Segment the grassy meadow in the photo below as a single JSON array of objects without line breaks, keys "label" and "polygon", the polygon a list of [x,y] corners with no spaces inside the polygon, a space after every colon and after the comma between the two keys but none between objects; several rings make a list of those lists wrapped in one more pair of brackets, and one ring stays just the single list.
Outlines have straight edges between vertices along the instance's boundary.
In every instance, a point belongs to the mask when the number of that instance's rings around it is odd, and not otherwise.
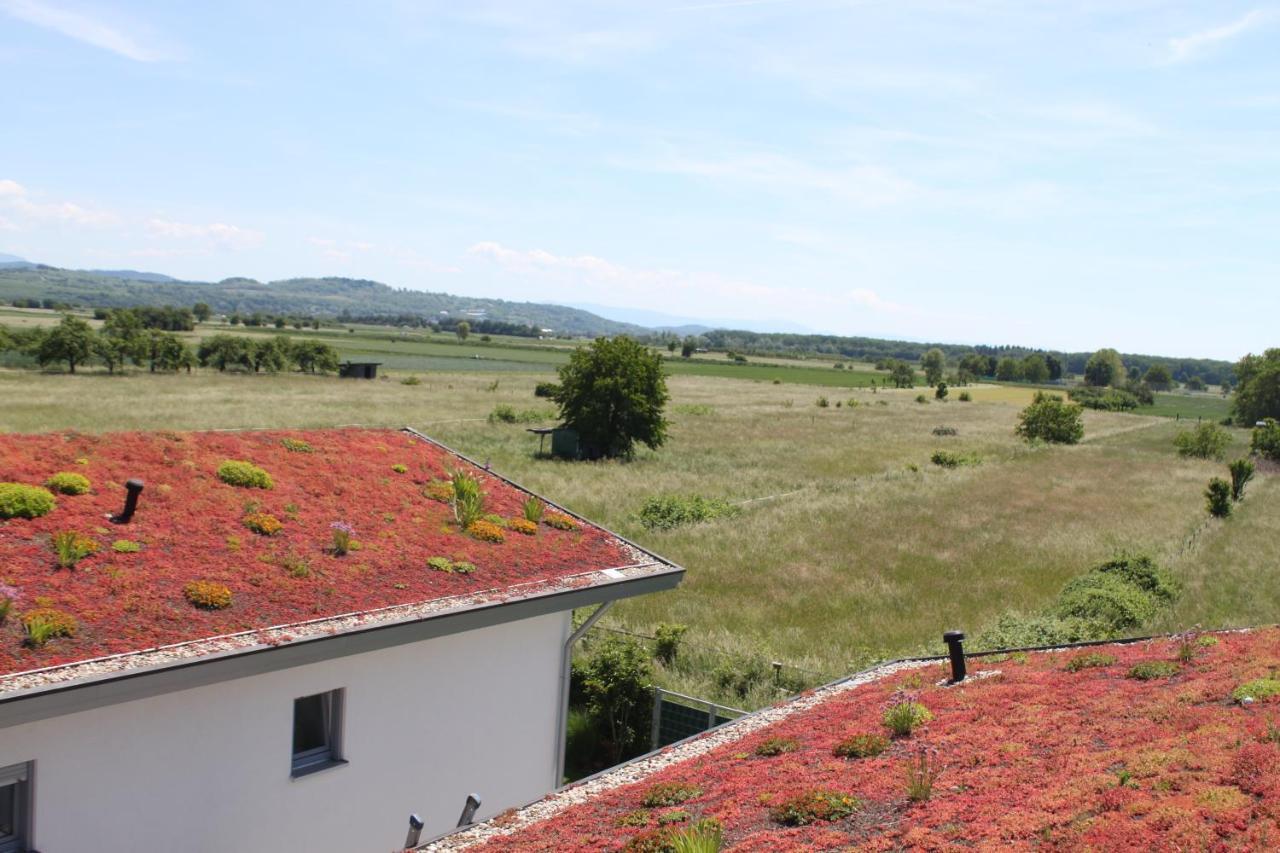
[{"label": "grassy meadow", "polygon": [[[532,488],[688,567],[681,589],[619,604],[607,624],[643,633],[670,622],[687,624],[686,654],[700,665],[663,673],[664,686],[742,706],[774,699],[768,688],[743,696],[729,694],[709,673],[721,662],[778,660],[803,670],[806,682],[834,677],[884,657],[938,650],[942,630],[957,627],[975,634],[1006,608],[1034,611],[1047,605],[1066,581],[1123,548],[1147,549],[1184,581],[1187,591],[1161,628],[1274,622],[1280,605],[1280,488],[1274,475],[1259,475],[1235,516],[1226,522],[1208,520],[1202,494],[1207,479],[1226,471],[1219,463],[1179,458],[1171,442],[1182,425],[1168,418],[1086,411],[1086,440],[1077,447],[1028,447],[1012,434],[1021,400],[975,393],[975,402],[915,403],[917,391],[873,391],[679,374],[672,375],[669,445],[628,462],[576,463],[534,457],[538,441],[520,425],[490,424],[486,416],[499,404],[548,412],[550,407],[531,393],[546,371],[426,373],[415,386],[388,379],[373,382],[297,375],[65,375],[0,369],[0,431],[317,427],[353,424],[417,427]],[[737,502],[742,512],[732,517],[665,532],[645,530],[636,513],[647,496],[692,493]],[[947,470],[929,463],[938,448],[977,455],[981,464]],[[1233,429],[1233,455],[1245,452],[1248,432]],[[955,427],[958,436],[934,436],[937,426]],[[821,393],[831,406],[814,405]]]}]

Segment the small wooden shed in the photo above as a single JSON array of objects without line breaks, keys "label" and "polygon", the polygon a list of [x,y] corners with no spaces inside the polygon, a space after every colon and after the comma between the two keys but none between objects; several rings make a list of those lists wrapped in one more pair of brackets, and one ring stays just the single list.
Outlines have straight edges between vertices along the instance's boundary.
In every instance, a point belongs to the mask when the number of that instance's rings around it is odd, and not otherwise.
[{"label": "small wooden shed", "polygon": [[381,362],[354,362],[348,361],[340,364],[339,369],[339,376],[343,378],[375,379],[377,375],[377,369]]}]

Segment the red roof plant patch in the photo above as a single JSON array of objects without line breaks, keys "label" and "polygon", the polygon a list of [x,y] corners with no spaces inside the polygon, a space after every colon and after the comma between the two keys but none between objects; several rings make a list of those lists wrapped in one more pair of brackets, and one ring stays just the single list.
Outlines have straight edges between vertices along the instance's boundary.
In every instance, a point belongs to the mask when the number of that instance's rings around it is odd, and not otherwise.
[{"label": "red roof plant patch", "polygon": [[[486,826],[446,839],[429,849],[453,849],[470,845],[486,851],[617,851],[658,821],[649,793],[662,786],[688,786],[699,794],[679,804],[692,821],[714,819],[722,823],[725,848],[740,851],[1011,849],[1100,850],[1274,850],[1280,835],[1280,694],[1259,700],[1251,686],[1232,699],[1234,691],[1280,671],[1280,629],[1215,634],[1194,645],[1175,637],[1098,649],[1089,666],[1066,666],[1082,652],[1044,652],[1021,657],[970,658],[970,680],[946,687],[946,663],[886,669],[882,675],[826,688],[628,766],[611,783],[608,775],[588,782],[598,792],[584,799],[566,794],[557,813],[553,798]],[[884,709],[901,689],[933,715],[908,738],[885,739]],[[1125,677],[1136,664],[1183,659],[1174,675],[1146,681]],[[799,749],[761,758],[743,747],[778,739],[794,739]],[[851,738],[876,733],[875,749],[845,749]],[[853,760],[832,753],[866,755]]]},{"label": "red roof plant patch", "polygon": [[[0,435],[0,481],[37,487],[74,466],[93,482],[89,493],[59,498],[44,516],[0,519],[0,587],[13,590],[13,617],[0,623],[0,676],[160,646],[468,595],[514,598],[513,586],[552,582],[593,571],[634,565],[637,553],[609,533],[591,525],[483,542],[460,530],[450,505],[423,496],[425,487],[463,469],[480,481],[485,513],[518,517],[528,494],[423,438],[396,430],[342,429],[321,431]],[[37,609],[65,613],[78,628],[38,644],[24,643],[24,615]],[[226,587],[233,603],[221,609],[200,609],[189,604],[184,590],[195,581]],[[126,526],[107,520],[122,509],[127,479],[145,481],[136,514]],[[78,555],[69,568],[59,568],[54,538],[69,531],[62,541]],[[454,571],[432,571],[427,559],[438,556],[449,560]],[[346,554],[335,551],[335,535],[349,530]],[[394,473],[392,464],[405,465],[405,474]]]}]

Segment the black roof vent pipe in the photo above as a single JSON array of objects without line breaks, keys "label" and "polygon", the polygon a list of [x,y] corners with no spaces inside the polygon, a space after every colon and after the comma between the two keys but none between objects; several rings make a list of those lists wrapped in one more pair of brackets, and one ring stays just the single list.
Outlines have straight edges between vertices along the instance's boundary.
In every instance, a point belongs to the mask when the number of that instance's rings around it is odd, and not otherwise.
[{"label": "black roof vent pipe", "polygon": [[108,517],[113,524],[125,524],[129,523],[137,508],[139,496],[144,487],[143,481],[136,479],[129,479],[126,484],[127,493],[124,506],[120,514]]}]

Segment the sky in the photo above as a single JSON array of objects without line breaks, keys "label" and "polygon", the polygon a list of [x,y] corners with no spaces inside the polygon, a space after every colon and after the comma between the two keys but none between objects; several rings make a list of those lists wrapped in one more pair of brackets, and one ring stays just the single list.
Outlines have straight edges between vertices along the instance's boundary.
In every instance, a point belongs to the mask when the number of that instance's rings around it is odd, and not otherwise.
[{"label": "sky", "polygon": [[511,299],[611,306],[852,335],[1227,358],[1280,344],[1280,5],[1150,0],[639,0],[629,3],[521,2],[83,2],[79,0],[0,0],[0,251],[67,268],[135,268],[202,280],[333,275],[375,279],[399,287]]}]

